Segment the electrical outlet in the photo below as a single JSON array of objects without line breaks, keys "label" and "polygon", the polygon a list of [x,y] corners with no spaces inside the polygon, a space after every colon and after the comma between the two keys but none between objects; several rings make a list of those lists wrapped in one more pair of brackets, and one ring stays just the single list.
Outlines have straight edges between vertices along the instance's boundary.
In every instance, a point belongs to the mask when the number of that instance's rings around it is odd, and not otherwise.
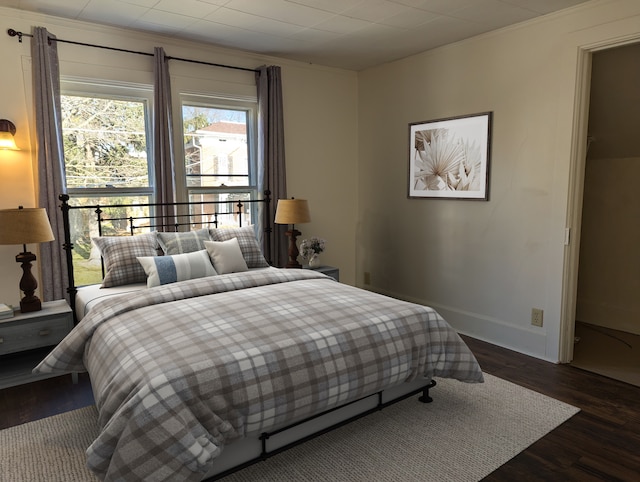
[{"label": "electrical outlet", "polygon": [[534,326],[542,327],[543,325],[543,311],[542,309],[532,308],[531,317],[531,324]]},{"label": "electrical outlet", "polygon": [[370,272],[364,272],[364,284],[366,285],[370,285],[371,281],[371,277]]}]

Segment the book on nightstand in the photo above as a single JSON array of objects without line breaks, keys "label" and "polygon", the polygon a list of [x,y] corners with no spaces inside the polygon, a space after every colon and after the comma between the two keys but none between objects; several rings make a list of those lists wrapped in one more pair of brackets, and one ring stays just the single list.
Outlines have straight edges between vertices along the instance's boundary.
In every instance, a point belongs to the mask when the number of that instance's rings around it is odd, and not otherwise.
[{"label": "book on nightstand", "polygon": [[5,304],[0,303],[0,320],[5,320],[3,319],[11,318],[14,316],[14,312],[13,307]]}]

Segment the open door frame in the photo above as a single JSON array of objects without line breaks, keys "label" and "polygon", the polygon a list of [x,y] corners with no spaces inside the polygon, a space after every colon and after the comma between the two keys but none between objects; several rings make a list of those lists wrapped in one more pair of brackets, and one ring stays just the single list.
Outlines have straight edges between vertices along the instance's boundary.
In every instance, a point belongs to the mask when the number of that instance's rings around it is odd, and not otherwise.
[{"label": "open door frame", "polygon": [[575,331],[575,317],[577,301],[578,270],[579,264],[581,223],[587,150],[591,77],[592,53],[598,51],[630,44],[640,41],[640,36],[604,42],[580,48],[578,52],[577,73],[577,82],[573,126],[573,135],[569,178],[568,201],[564,260],[562,290],[562,301],[559,345],[559,363],[570,363],[573,358],[573,354]]},{"label": "open door frame", "polygon": [[563,274],[559,357],[560,363],[569,363],[573,358],[573,345],[575,334],[575,316],[577,300],[578,267],[579,263],[581,222],[587,147],[587,134],[589,115],[589,106],[592,52],[588,49],[580,49],[578,54],[576,98],[573,123],[573,136],[569,180],[568,203]]}]

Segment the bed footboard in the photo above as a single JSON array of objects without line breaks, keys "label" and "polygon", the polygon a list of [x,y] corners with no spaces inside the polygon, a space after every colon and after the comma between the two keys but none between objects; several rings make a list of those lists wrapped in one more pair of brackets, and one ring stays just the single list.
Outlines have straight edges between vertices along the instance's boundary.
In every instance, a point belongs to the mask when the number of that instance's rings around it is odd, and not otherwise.
[{"label": "bed footboard", "polygon": [[[436,386],[436,381],[432,379],[424,386],[424,381],[394,388],[387,391],[381,391],[346,404],[272,431],[262,433],[258,438],[260,445],[260,452],[252,457],[215,473],[205,480],[209,482],[216,481],[256,463],[262,461],[323,434],[348,424],[356,420],[418,394],[423,394],[417,399],[421,402],[428,403],[434,400],[429,395],[429,389]],[[275,444],[273,448],[268,447],[270,440],[281,435],[284,441]],[[227,455],[232,445],[225,449],[223,457]],[[247,448],[243,446],[243,452],[247,454]]]},{"label": "bed footboard", "polygon": [[418,399],[420,402],[425,403],[430,403],[434,400],[433,399],[429,394],[429,389],[432,388],[436,386],[436,382],[435,380],[431,380],[431,382],[422,389],[422,394]]}]

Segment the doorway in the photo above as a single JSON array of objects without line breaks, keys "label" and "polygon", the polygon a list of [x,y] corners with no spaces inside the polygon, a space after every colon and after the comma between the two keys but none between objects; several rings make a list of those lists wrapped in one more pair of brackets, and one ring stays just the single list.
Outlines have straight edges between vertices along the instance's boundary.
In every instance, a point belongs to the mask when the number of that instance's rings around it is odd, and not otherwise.
[{"label": "doorway", "polygon": [[640,61],[640,42],[599,51],[591,53],[591,77],[581,219],[579,257],[577,271],[573,357],[569,361],[575,366],[640,386],[640,249],[640,191],[634,180],[640,178]]}]

